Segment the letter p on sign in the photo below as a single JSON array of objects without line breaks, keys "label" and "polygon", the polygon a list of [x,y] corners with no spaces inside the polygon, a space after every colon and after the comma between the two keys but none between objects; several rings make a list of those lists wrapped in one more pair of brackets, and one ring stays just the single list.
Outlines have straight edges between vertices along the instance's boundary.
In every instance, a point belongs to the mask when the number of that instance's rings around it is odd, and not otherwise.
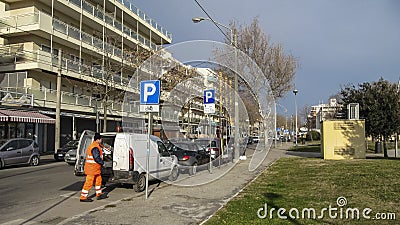
[{"label": "letter p on sign", "polygon": [[215,103],[215,97],[213,96],[215,96],[214,92],[215,94],[214,90],[205,90],[204,93],[203,103],[206,104],[210,104]]},{"label": "letter p on sign", "polygon": [[156,86],[154,84],[150,83],[145,83],[144,86],[144,102],[147,102],[148,101],[148,97],[150,94],[150,96],[154,94],[155,94],[156,90]]},{"label": "letter p on sign", "polygon": [[160,81],[158,80],[152,80],[148,81],[141,81],[140,86],[140,104],[159,104],[160,86]]}]

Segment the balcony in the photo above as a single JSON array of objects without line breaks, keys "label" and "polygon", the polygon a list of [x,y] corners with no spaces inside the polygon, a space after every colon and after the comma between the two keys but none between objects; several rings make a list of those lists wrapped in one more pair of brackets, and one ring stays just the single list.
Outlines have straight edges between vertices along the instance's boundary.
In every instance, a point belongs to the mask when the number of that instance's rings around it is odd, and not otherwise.
[{"label": "balcony", "polygon": [[[165,29],[164,27],[159,24],[153,19],[147,15],[141,10],[134,5],[131,0],[117,0],[117,2],[121,3],[125,8],[132,12],[146,23],[157,30],[158,31],[165,36],[170,40],[172,39],[172,34]],[[69,2],[75,5],[80,8],[81,8],[81,4],[83,10],[103,20],[103,12],[97,9],[97,7],[86,1],[82,0],[66,0]],[[118,21],[114,21],[112,17],[105,15],[105,21],[111,25],[112,24],[117,27],[122,27],[120,22]]]},{"label": "balcony", "polygon": [[68,2],[69,2],[76,6],[80,9],[81,7],[81,2],[83,11],[88,13],[94,17],[95,17],[101,20],[101,21],[105,21],[105,23],[117,30],[117,31],[125,33],[128,37],[139,42],[145,46],[146,46],[154,50],[157,50],[161,48],[149,40],[142,36],[143,35],[138,34],[127,26],[123,26],[122,23],[107,14],[105,14],[95,6],[83,0],[68,0]]},{"label": "balcony", "polygon": [[139,9],[133,4],[131,0],[116,0],[119,2],[123,5],[128,9],[145,21],[154,28],[166,36],[171,40],[172,38],[172,34],[169,32],[150,17],[145,14],[144,12]]},{"label": "balcony", "polygon": [[[33,107],[51,108],[54,109],[56,105],[57,98],[57,94],[56,90],[41,88],[36,89],[27,87],[7,87],[3,85],[0,88],[0,104],[26,105]],[[71,110],[75,112],[82,112],[86,113],[88,112],[95,113],[97,109],[102,113],[103,106],[103,102],[100,100],[91,96],[84,95],[62,91],[61,94],[61,106],[63,110]],[[142,118],[144,114],[139,112],[139,102],[136,101],[129,104],[124,102],[116,101],[117,102],[109,101],[108,104],[109,115]],[[169,112],[169,114],[164,115],[163,120],[168,120],[175,121],[172,119],[177,116]],[[6,75],[12,75],[12,72]],[[1,78],[4,74],[0,74]]]},{"label": "balcony", "polygon": [[[40,11],[36,13],[32,13],[17,15],[9,17],[0,18],[0,35],[23,32],[30,32],[27,26],[36,25],[41,25],[40,28],[44,30],[49,33],[52,31],[44,29],[50,25],[44,23],[51,20],[51,16]],[[57,19],[53,18],[52,24],[53,24],[52,29],[68,36],[79,41],[81,40],[85,43],[96,48],[101,51],[103,51],[103,42],[102,40],[84,32],[82,32],[77,28],[73,26],[67,24]],[[124,33],[128,35],[131,38],[144,46],[154,50],[158,50],[162,47],[154,44],[147,39],[142,36],[137,34],[130,29],[124,26]],[[115,56],[122,58],[122,50],[109,44],[105,42],[104,47],[106,53],[110,53]],[[31,29],[39,29],[39,26]]]},{"label": "balcony", "polygon": [[[5,67],[9,65],[18,65],[30,63],[35,63],[31,69],[42,69],[50,71],[57,72],[58,68],[58,55],[53,55],[47,50],[36,50],[36,51],[24,49],[24,44],[17,44],[13,45],[0,46],[0,69],[3,65]],[[100,79],[105,79],[105,72],[100,68],[94,66],[83,64],[67,58],[63,56],[61,62],[63,74],[67,75],[84,80],[87,82],[88,78],[84,76]],[[119,88],[124,89],[129,88],[127,89],[133,92],[139,92],[136,88],[129,85],[129,79],[118,74],[111,77],[111,79],[116,85],[120,85]]]}]

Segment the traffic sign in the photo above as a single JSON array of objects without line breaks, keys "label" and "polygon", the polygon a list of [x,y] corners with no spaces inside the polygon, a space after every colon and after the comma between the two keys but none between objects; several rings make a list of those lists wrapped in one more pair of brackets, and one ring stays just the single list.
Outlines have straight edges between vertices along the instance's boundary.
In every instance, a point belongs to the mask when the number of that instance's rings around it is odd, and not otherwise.
[{"label": "traffic sign", "polygon": [[215,102],[215,91],[213,90],[204,90],[204,94],[203,101],[204,104],[214,104]]},{"label": "traffic sign", "polygon": [[204,113],[207,114],[214,114],[215,112],[215,104],[204,104]]},{"label": "traffic sign", "polygon": [[159,107],[160,87],[160,81],[158,80],[149,80],[147,81],[141,81],[140,84],[140,112],[159,112]]},{"label": "traffic sign", "polygon": [[158,80],[150,80],[146,81],[141,81],[140,84],[140,104],[143,105],[150,105],[154,104],[157,105],[159,104],[160,88],[160,81]]}]

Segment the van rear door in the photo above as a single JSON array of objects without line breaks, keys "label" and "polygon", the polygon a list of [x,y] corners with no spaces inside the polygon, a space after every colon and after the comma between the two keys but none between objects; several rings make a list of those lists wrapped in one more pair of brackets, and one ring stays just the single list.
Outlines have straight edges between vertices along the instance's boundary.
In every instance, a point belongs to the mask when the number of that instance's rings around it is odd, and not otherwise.
[{"label": "van rear door", "polygon": [[131,135],[126,133],[121,133],[116,135],[114,146],[113,159],[113,170],[122,171],[129,171],[129,151],[132,146],[130,146],[130,143]]},{"label": "van rear door", "polygon": [[74,173],[76,176],[83,175],[84,173],[84,165],[86,157],[86,151],[93,139],[95,132],[89,130],[85,130],[82,134],[79,141],[77,148],[76,162],[75,167]]}]

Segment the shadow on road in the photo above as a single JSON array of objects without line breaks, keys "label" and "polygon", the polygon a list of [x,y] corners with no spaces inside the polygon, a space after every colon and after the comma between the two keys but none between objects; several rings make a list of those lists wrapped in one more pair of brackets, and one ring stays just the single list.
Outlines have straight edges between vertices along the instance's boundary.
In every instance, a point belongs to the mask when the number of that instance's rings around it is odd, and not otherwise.
[{"label": "shadow on road", "polygon": [[319,152],[300,152],[290,151],[286,151],[286,155],[302,157],[307,158],[322,158],[321,153]]},{"label": "shadow on road", "polygon": [[42,215],[49,211],[53,208],[57,206],[66,201],[76,194],[78,192],[74,192],[67,196],[69,197],[64,198],[58,202],[39,213],[28,219],[21,223],[19,224],[23,225],[21,224],[26,224],[37,218]]}]

